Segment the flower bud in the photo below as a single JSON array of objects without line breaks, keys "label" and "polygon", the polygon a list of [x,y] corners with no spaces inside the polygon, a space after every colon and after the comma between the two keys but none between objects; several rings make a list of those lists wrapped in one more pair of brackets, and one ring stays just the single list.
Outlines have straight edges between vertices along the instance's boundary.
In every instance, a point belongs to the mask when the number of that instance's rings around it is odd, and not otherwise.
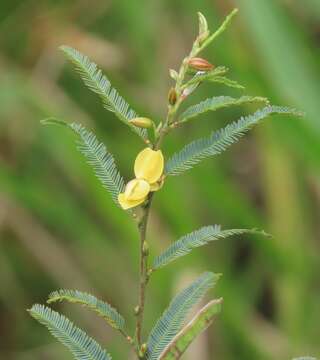
[{"label": "flower bud", "polygon": [[173,69],[170,69],[169,72],[170,76],[173,80],[177,81],[178,77],[179,76],[177,71]]},{"label": "flower bud", "polygon": [[207,21],[204,15],[200,12],[198,12],[199,26],[199,34],[198,39],[199,43],[202,43],[209,35],[209,33]]},{"label": "flower bud", "polygon": [[212,70],[214,66],[205,59],[201,58],[193,57],[195,58],[191,58],[188,62],[189,67],[190,67],[196,70],[203,71],[208,71]]},{"label": "flower bud", "polygon": [[143,343],[140,348],[139,354],[140,356],[144,356],[147,350],[147,344],[145,343]]},{"label": "flower bud", "polygon": [[134,314],[137,315],[140,313],[140,309],[139,305],[138,305],[134,307]]},{"label": "flower bud", "polygon": [[171,88],[169,91],[168,96],[168,100],[170,105],[175,105],[175,104],[177,100],[177,94],[174,88]]},{"label": "flower bud", "polygon": [[130,120],[129,121],[131,124],[140,128],[148,128],[152,127],[153,123],[151,119],[144,117],[137,117]]},{"label": "flower bud", "polygon": [[149,270],[148,268],[147,276],[150,277],[154,270],[151,268]]},{"label": "flower bud", "polygon": [[149,246],[147,242],[145,240],[143,243],[143,254],[146,256],[150,255],[149,254]]}]

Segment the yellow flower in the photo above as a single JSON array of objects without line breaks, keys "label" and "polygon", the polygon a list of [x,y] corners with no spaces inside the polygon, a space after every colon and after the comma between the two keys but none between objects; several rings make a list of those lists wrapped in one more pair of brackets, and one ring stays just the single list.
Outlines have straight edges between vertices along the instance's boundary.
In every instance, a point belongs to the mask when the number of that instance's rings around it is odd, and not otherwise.
[{"label": "yellow flower", "polygon": [[128,209],[139,205],[145,201],[150,191],[156,191],[160,189],[162,185],[161,177],[164,169],[164,159],[161,150],[156,151],[149,148],[146,148],[140,152],[136,158],[134,166],[134,171],[136,178],[130,181],[126,186],[125,191],[118,196],[118,201],[123,209]]},{"label": "yellow flower", "polygon": [[160,178],[163,172],[164,164],[164,159],[161,150],[155,151],[149,148],[146,148],[140,152],[136,158],[134,166],[134,172],[137,179],[143,179],[152,184],[157,182]]},{"label": "yellow flower", "polygon": [[138,179],[132,179],[126,186],[124,193],[119,194],[118,199],[119,202],[122,208],[126,210],[127,209],[134,207],[140,204],[146,200],[147,196],[150,191],[150,187],[149,183],[144,180]]}]

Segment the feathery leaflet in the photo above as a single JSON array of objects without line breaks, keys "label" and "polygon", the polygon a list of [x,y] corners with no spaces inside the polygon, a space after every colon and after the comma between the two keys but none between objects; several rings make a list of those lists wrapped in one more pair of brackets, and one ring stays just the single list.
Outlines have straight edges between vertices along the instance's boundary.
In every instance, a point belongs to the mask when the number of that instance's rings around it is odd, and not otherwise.
[{"label": "feathery leaflet", "polygon": [[145,129],[141,129],[129,123],[129,120],[138,117],[137,113],[135,112],[111,84],[107,77],[98,69],[97,65],[93,62],[85,55],[84,55],[77,50],[67,46],[61,46],[60,48],[75,67],[82,79],[89,89],[98,94],[102,101],[105,108],[110,111],[115,113],[116,116],[125,124],[130,127],[132,131],[139,135],[144,141],[147,139],[147,132]]},{"label": "feathery leaflet", "polygon": [[68,319],[64,316],[43,305],[35,304],[29,311],[32,317],[33,317],[42,324],[47,327],[51,334],[68,348],[77,360],[111,360],[111,356],[104,350],[101,347],[95,340],[91,338],[82,330],[78,328]]},{"label": "feathery leaflet", "polygon": [[106,146],[98,141],[95,135],[80,124],[74,123],[67,123],[61,120],[49,118],[42,120],[42,124],[53,124],[65,126],[69,128],[76,133],[79,139],[77,142],[77,148],[87,159],[88,164],[92,166],[98,179],[99,179],[103,186],[111,195],[115,203],[119,206],[118,199],[118,194],[122,192],[125,186],[124,181],[116,166],[114,158],[107,150]]},{"label": "feathery leaflet", "polygon": [[153,263],[153,270],[163,267],[178,258],[188,254],[195,248],[200,247],[207,244],[211,241],[222,239],[232,236],[237,235],[249,233],[256,233],[266,235],[264,232],[253,229],[240,229],[222,230],[220,225],[213,225],[209,226],[203,227],[182,237],[173,243],[162,253],[157,257],[155,259]]},{"label": "feathery leaflet", "polygon": [[199,71],[183,86],[186,87],[187,87],[193,84],[196,84],[204,81],[208,81],[217,76],[220,76],[226,74],[229,70],[229,69],[223,66],[219,66],[214,69],[210,71],[204,72],[206,71]]},{"label": "feathery leaflet", "polygon": [[255,125],[270,115],[275,114],[284,114],[300,116],[303,114],[302,113],[288,107],[268,106],[257,111],[253,114],[248,116],[242,117],[237,121],[232,123],[221,129],[212,133],[209,137],[196,140],[185,146],[180,152],[176,153],[167,161],[165,171],[166,175],[178,175],[191,168],[202,160],[208,157],[220,154],[237,141]]},{"label": "feathery leaflet", "polygon": [[222,298],[211,301],[200,310],[187,325],[186,324],[183,328],[168,345],[164,350],[162,354],[159,356],[159,360],[176,360],[180,359],[187,349],[192,342],[199,335],[211,325],[214,319],[215,315],[221,311]]},{"label": "feathery leaflet", "polygon": [[217,97],[209,98],[195,105],[191,106],[185,111],[181,114],[179,122],[185,122],[199,115],[208,111],[215,111],[219,109],[235,105],[239,105],[256,102],[262,102],[268,104],[268,100],[267,98],[251,96],[243,96],[239,98],[235,98],[228,96],[219,96]]},{"label": "feathery leaflet", "polygon": [[223,76],[216,76],[211,78],[210,77],[209,81],[222,84],[228,87],[239,89],[245,89],[245,87],[240,84],[236,81]]},{"label": "feathery leaflet", "polygon": [[104,318],[112,328],[123,330],[125,321],[123,317],[112,307],[107,303],[98,299],[94,296],[88,293],[82,292],[77,290],[61,289],[62,290],[55,291],[50,294],[47,302],[51,303],[65,300],[72,303],[77,303],[89,308],[94,311],[100,316]]},{"label": "feathery leaflet", "polygon": [[172,340],[181,329],[189,312],[194,305],[198,303],[209,289],[214,286],[220,275],[214,274],[209,272],[205,272],[188,287],[178,294],[172,301],[167,309],[156,323],[149,336],[147,344],[147,352],[146,356],[148,360],[157,360],[164,349]]}]

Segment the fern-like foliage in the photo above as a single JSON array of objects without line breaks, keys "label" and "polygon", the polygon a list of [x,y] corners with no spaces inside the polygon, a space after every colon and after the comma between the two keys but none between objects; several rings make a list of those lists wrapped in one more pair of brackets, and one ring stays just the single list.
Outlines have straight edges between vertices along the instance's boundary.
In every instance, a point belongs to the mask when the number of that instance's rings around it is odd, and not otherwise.
[{"label": "fern-like foliage", "polygon": [[229,70],[227,67],[223,66],[219,66],[210,71],[204,72],[206,71],[198,71],[185,85],[185,87],[187,87],[193,84],[197,84],[205,81],[209,81],[213,78],[219,76],[225,75]]},{"label": "fern-like foliage", "polygon": [[209,79],[212,82],[219,83],[231,88],[241,89],[245,89],[245,87],[237,82],[237,81],[229,79],[229,78],[222,76],[216,76]]},{"label": "fern-like foliage", "polygon": [[98,299],[94,296],[90,294],[76,290],[62,289],[61,290],[52,292],[49,296],[47,302],[51,303],[59,301],[60,302],[64,300],[73,303],[77,303],[89,308],[105,319],[109,325],[118,330],[123,330],[125,322],[123,317],[112,307],[107,303]]},{"label": "fern-like foliage", "polygon": [[98,179],[99,179],[103,186],[111,195],[115,203],[119,206],[118,199],[118,194],[123,191],[125,185],[124,181],[117,168],[113,157],[107,150],[104,144],[99,142],[94,134],[86,129],[81,124],[73,123],[69,123],[53,118],[42,120],[42,124],[50,124],[61,125],[70,128],[78,137],[78,149],[87,159],[88,164],[92,166]]},{"label": "fern-like foliage", "polygon": [[268,99],[263,97],[243,96],[239,98],[235,98],[228,96],[219,96],[217,97],[209,98],[197,104],[190,107],[185,111],[181,114],[179,122],[185,122],[199,115],[208,111],[215,111],[221,108],[225,108],[230,106],[239,105],[257,102],[261,102],[267,104],[268,104]]},{"label": "fern-like foliage", "polygon": [[215,274],[208,272],[206,272],[196,279],[192,284],[177,295],[172,301],[167,309],[156,323],[149,336],[147,344],[147,349],[146,358],[149,360],[157,360],[162,352],[181,329],[189,312],[193,306],[201,300],[201,299],[210,288],[214,286],[220,275]]},{"label": "fern-like foliage", "polygon": [[244,234],[249,233],[257,233],[265,235],[267,234],[262,231],[258,231],[254,229],[241,229],[221,230],[221,225],[216,225],[210,226],[203,227],[182,237],[173,243],[162,253],[157,257],[155,259],[153,263],[153,270],[163,267],[178,258],[188,254],[195,248],[197,248],[207,244],[212,241],[226,238],[231,236]]},{"label": "fern-like foliage", "polygon": [[111,356],[104,350],[101,347],[95,340],[91,338],[82,330],[76,327],[69,319],[45,306],[37,304],[35,304],[29,311],[32,317],[33,317],[42,324],[47,327],[51,334],[69,349],[74,356],[75,359],[80,360],[111,360]]},{"label": "fern-like foliage", "polygon": [[212,300],[198,312],[190,322],[186,325],[184,327],[168,345],[164,350],[160,356],[158,360],[176,360],[180,359],[190,345],[195,339],[198,336],[211,325],[214,319],[215,315],[221,311],[222,298],[218,299]]},{"label": "fern-like foliage", "polygon": [[228,71],[228,67],[220,66],[209,72],[204,72],[200,71],[195,74],[184,86],[186,89],[186,87],[190,87],[192,85],[197,85],[205,81],[219,83],[232,88],[240,89],[244,89],[244,86],[240,85],[237,81],[233,80],[230,79],[224,76]]},{"label": "fern-like foliage", "polygon": [[61,46],[60,48],[75,67],[82,79],[89,89],[98,94],[102,101],[105,108],[110,111],[115,113],[119,120],[128,126],[145,141],[147,138],[147,133],[145,129],[141,129],[128,122],[130,120],[138,116],[136,112],[130,108],[129,104],[119,94],[116,89],[112,87],[110,82],[106,76],[98,69],[97,65],[93,62],[85,55],[84,55],[75,49],[67,46]]},{"label": "fern-like foliage", "polygon": [[224,128],[212,133],[209,137],[196,140],[187,145],[179,152],[173,155],[167,162],[165,171],[166,175],[178,175],[191,168],[205,158],[221,153],[238,140],[255,125],[270,115],[275,114],[284,114],[300,116],[303,114],[293,109],[286,107],[272,106],[268,106],[257,111],[253,114],[245,117],[241,117],[239,120],[228,125]]}]

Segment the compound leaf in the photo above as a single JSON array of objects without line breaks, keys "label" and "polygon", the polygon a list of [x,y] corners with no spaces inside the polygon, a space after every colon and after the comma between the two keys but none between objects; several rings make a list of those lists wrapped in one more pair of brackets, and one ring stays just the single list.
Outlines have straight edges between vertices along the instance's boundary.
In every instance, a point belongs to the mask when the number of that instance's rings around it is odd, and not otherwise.
[{"label": "compound leaf", "polygon": [[210,77],[209,81],[219,83],[227,86],[231,88],[241,89],[245,89],[245,87],[237,82],[238,81],[232,80],[224,76],[216,76],[211,78]]},{"label": "compound leaf", "polygon": [[99,179],[103,186],[111,195],[115,203],[119,206],[118,199],[118,194],[122,192],[125,186],[124,181],[116,166],[114,158],[108,151],[105,145],[99,142],[94,134],[86,129],[81,124],[73,123],[69,123],[53,118],[42,120],[42,124],[52,124],[61,125],[70,128],[78,137],[78,149],[87,159],[88,164],[92,166],[98,179]]},{"label": "compound leaf", "polygon": [[203,101],[198,104],[191,106],[182,113],[179,120],[178,119],[179,123],[188,121],[193,118],[208,111],[215,111],[221,108],[225,108],[230,106],[239,105],[257,102],[262,102],[268,104],[268,99],[263,97],[247,96],[243,96],[239,98],[235,98],[228,96],[219,96],[217,97],[209,98]]},{"label": "compound leaf", "polygon": [[197,313],[194,317],[175,337],[168,345],[160,356],[158,360],[176,360],[180,359],[189,346],[195,339],[195,338],[209,327],[212,323],[214,319],[215,315],[221,311],[222,298],[218,299],[212,300]]},{"label": "compound leaf", "polygon": [[208,272],[206,272],[196,279],[192,284],[177,295],[172,301],[167,309],[156,323],[149,336],[147,344],[147,349],[146,358],[149,360],[157,360],[162,352],[181,329],[189,312],[194,305],[197,304],[209,289],[214,286],[220,275],[215,274]]},{"label": "compound leaf", "polygon": [[115,114],[118,118],[118,119],[131,128],[131,130],[140,136],[145,141],[147,138],[147,133],[145,129],[141,129],[131,124],[129,120],[138,117],[137,113],[131,109],[129,105],[122,96],[120,96],[116,89],[113,88],[108,78],[98,69],[97,65],[93,62],[85,55],[84,55],[74,48],[66,46],[61,46],[60,48],[69,60],[75,67],[82,79],[89,89],[98,94],[102,101],[105,108]]},{"label": "compound leaf", "polygon": [[123,330],[125,322],[123,317],[112,306],[105,302],[98,299],[94,296],[90,294],[76,290],[63,289],[55,291],[50,294],[47,302],[50,303],[56,302],[67,301],[73,303],[77,303],[82,305],[92,310],[102,317],[107,321],[109,325],[116,329]]},{"label": "compound leaf", "polygon": [[221,230],[221,225],[211,225],[199,229],[182,237],[173,243],[162,253],[157,257],[155,259],[153,263],[153,271],[164,266],[178,258],[188,254],[195,248],[205,245],[212,241],[227,238],[227,237],[237,235],[249,233],[256,233],[266,235],[263,231],[258,231],[254,229],[241,229]]},{"label": "compound leaf", "polygon": [[82,330],[78,328],[68,319],[64,316],[43,305],[35,304],[29,311],[30,315],[42,324],[47,327],[51,334],[58,340],[68,348],[77,360],[111,360],[111,356],[104,350],[101,347],[95,340],[91,338]]},{"label": "compound leaf", "polygon": [[217,131],[213,132],[209,137],[196,140],[187,145],[179,152],[175,154],[167,161],[165,171],[166,175],[178,175],[190,169],[204,159],[221,153],[224,151],[248,132],[252,127],[260,122],[270,115],[275,114],[283,114],[301,116],[304,114],[288,107],[268,106],[257,111],[253,114],[248,116],[242,117],[238,120]]}]

